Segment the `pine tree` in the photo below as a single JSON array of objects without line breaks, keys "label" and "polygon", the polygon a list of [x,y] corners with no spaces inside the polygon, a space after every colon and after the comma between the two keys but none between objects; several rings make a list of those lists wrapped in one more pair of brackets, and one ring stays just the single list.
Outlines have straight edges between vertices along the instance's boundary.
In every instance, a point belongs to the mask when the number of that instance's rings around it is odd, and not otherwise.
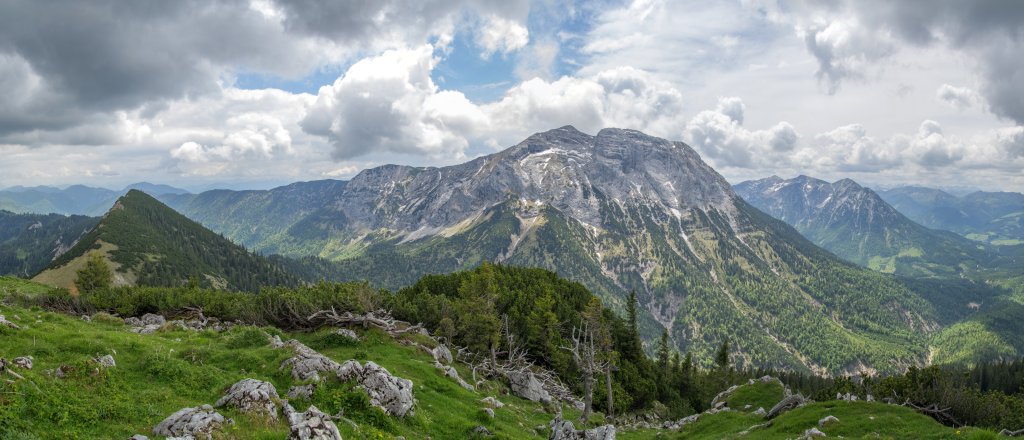
[{"label": "pine tree", "polygon": [[103,257],[99,252],[93,252],[89,257],[84,268],[76,272],[78,273],[74,284],[81,293],[91,293],[101,289],[110,287],[114,275]]},{"label": "pine tree", "polygon": [[669,371],[670,350],[669,343],[669,336],[667,330],[663,330],[662,335],[659,341],[657,352],[657,360],[659,369],[663,375],[667,374]]},{"label": "pine tree", "polygon": [[729,356],[729,339],[725,339],[717,352],[715,359],[716,365],[723,371],[727,370],[729,366],[730,361]]}]

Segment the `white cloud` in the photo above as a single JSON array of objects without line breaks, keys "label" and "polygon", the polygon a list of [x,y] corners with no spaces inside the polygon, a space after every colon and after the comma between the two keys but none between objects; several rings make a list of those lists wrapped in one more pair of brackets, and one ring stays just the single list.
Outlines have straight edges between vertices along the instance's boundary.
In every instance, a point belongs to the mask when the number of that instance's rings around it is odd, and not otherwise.
[{"label": "white cloud", "polygon": [[495,53],[499,52],[504,54],[521,49],[529,43],[529,33],[526,27],[521,23],[492,14],[485,17],[476,30],[476,42],[482,49],[480,54],[481,58],[489,58]]},{"label": "white cloud", "polygon": [[716,110],[699,112],[686,126],[685,138],[718,167],[760,168],[780,160],[782,156],[795,148],[800,137],[794,127],[786,121],[780,122],[770,129],[751,131],[742,126],[746,106],[739,97],[720,97]]},{"label": "white cloud", "polygon": [[942,84],[936,91],[936,98],[944,102],[957,109],[965,109],[971,107],[982,99],[974,90],[964,87],[956,87],[949,84]]},{"label": "white cloud", "polygon": [[797,34],[803,38],[807,49],[816,59],[818,63],[817,78],[826,86],[828,93],[835,94],[845,79],[862,79],[869,74],[869,69],[876,67],[878,61],[885,59],[895,52],[895,47],[888,34],[863,26],[855,19],[839,19],[832,21],[817,20],[810,25],[797,25]]}]

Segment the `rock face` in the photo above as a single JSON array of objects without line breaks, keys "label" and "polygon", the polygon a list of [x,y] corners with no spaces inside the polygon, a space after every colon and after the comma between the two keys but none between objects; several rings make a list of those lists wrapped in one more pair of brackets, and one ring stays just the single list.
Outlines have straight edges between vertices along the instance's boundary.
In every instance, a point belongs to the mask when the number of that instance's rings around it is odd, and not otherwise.
[{"label": "rock face", "polygon": [[391,415],[398,416],[412,415],[414,411],[415,399],[413,395],[413,385],[411,381],[391,375],[386,369],[372,362],[361,365],[358,361],[348,360],[341,364],[323,355],[295,340],[291,340],[281,345],[291,348],[296,355],[283,362],[281,368],[292,368],[291,374],[294,379],[320,381],[324,379],[320,374],[332,374],[341,381],[355,380],[368,394],[371,403]]},{"label": "rock face", "polygon": [[209,405],[203,405],[198,407],[181,409],[165,419],[152,430],[155,435],[170,437],[190,437],[212,439],[212,433],[223,425],[232,423],[230,419],[226,419]]},{"label": "rock face", "polygon": [[616,436],[616,428],[612,425],[606,425],[587,430],[576,430],[572,422],[561,419],[559,415],[550,423],[551,431],[549,436],[549,440],[614,440]]},{"label": "rock face", "polygon": [[533,373],[528,372],[522,373],[517,372],[507,375],[512,393],[522,398],[536,402],[549,403],[552,399],[551,395],[543,388],[543,384],[539,381]]},{"label": "rock face", "polygon": [[431,353],[435,360],[443,364],[451,364],[453,361],[453,357],[451,352],[444,344],[440,344],[432,350]]},{"label": "rock face", "polygon": [[216,402],[215,407],[228,406],[235,407],[246,413],[257,413],[266,415],[275,420],[278,418],[277,402],[280,398],[273,384],[253,379],[244,379],[231,386],[223,397]]},{"label": "rock face", "polygon": [[314,406],[310,406],[306,412],[300,413],[296,411],[289,405],[285,403],[284,411],[289,423],[290,429],[289,440],[341,440],[342,438],[337,427],[330,419],[330,417],[319,410]]}]

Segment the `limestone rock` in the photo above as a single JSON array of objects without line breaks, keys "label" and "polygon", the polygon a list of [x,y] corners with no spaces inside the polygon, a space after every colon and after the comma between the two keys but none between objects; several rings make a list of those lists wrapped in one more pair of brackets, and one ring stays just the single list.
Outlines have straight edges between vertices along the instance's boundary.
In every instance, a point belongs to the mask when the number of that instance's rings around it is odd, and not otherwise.
[{"label": "limestone rock", "polygon": [[25,369],[29,369],[29,370],[33,368],[33,356],[23,356],[21,357],[17,357],[12,360],[12,364],[17,367]]},{"label": "limestone rock", "polygon": [[367,362],[363,367],[361,377],[359,381],[370,397],[371,404],[381,407],[389,414],[399,416],[412,415],[415,402],[413,395],[413,384],[410,380],[396,377],[390,374],[387,370],[372,362]]},{"label": "limestone rock", "polygon": [[480,436],[488,436],[488,437],[493,435],[486,427],[482,426],[476,426],[472,431],[472,433],[477,435]]},{"label": "limestone rock", "polygon": [[89,315],[81,315],[81,319],[86,322],[91,322],[92,319],[91,318]]},{"label": "limestone rock", "polygon": [[152,325],[161,326],[166,324],[166,319],[161,315],[148,313],[143,315],[140,319],[143,325],[147,326]]},{"label": "limestone rock", "polygon": [[341,368],[340,364],[303,344],[295,340],[291,340],[281,345],[290,347],[296,355],[286,360],[282,363],[281,368],[291,367],[291,374],[294,379],[299,380],[309,380],[318,381],[322,380],[320,373],[333,373],[336,375]]},{"label": "limestone rock", "polygon": [[20,329],[20,327],[14,323],[10,321],[7,320],[4,315],[0,315],[0,326],[5,326],[14,329]]},{"label": "limestone rock", "polygon": [[289,399],[310,399],[314,393],[316,389],[316,384],[309,384],[305,385],[294,386],[290,387],[287,394]]},{"label": "limestone rock", "polygon": [[754,415],[764,417],[767,413],[767,412],[763,407],[759,407],[758,409],[753,412]]},{"label": "limestone rock", "polygon": [[221,426],[232,423],[231,419],[226,419],[209,405],[204,405],[197,407],[181,409],[159,423],[152,431],[156,435],[171,437],[191,437],[212,439],[212,433]]},{"label": "limestone rock", "polygon": [[811,428],[806,430],[800,438],[802,440],[807,440],[815,438],[824,437],[828,437],[825,433],[821,431],[816,428]]},{"label": "limestone rock", "polygon": [[139,434],[135,434],[128,438],[128,440],[149,440],[149,437]]},{"label": "limestone rock", "polygon": [[606,425],[586,430],[576,430],[572,422],[564,420],[558,415],[551,423],[551,433],[548,440],[614,440],[616,435],[616,428],[612,425]]},{"label": "limestone rock", "polygon": [[495,413],[493,409],[491,408],[485,407],[481,409],[483,412],[489,416],[489,418],[493,418],[495,417]]},{"label": "limestone rock", "polygon": [[544,389],[542,384],[532,372],[515,372],[507,375],[510,385],[513,394],[531,401],[546,403],[551,402],[552,398],[550,394]]},{"label": "limestone rock", "polygon": [[112,368],[116,366],[116,362],[112,355],[108,355],[110,354],[95,358],[92,360],[97,363],[100,367],[105,368]]},{"label": "limestone rock", "polygon": [[445,376],[451,378],[457,382],[461,387],[470,391],[475,391],[474,387],[468,383],[460,377],[457,370],[452,366],[447,366],[443,365],[438,362],[435,362],[435,366],[443,371]]},{"label": "limestone rock", "polygon": [[491,408],[501,408],[506,405],[494,397],[488,396],[480,401]]},{"label": "limestone rock", "polygon": [[273,383],[246,378],[232,385],[223,397],[216,402],[215,407],[228,406],[233,406],[246,413],[257,413],[264,414],[275,420],[278,416],[277,402],[280,398]]},{"label": "limestone rock", "polygon": [[288,420],[290,428],[289,440],[341,440],[342,438],[337,427],[330,419],[330,417],[319,410],[314,406],[310,406],[305,412],[299,413],[290,404],[285,404],[284,409],[284,413]]},{"label": "limestone rock", "polygon": [[444,344],[440,344],[431,351],[431,352],[435,360],[443,364],[451,364],[453,361],[453,357],[451,352]]},{"label": "limestone rock", "polygon": [[268,341],[271,347],[275,349],[280,348],[284,346],[284,343],[278,335],[273,335],[268,337]]},{"label": "limestone rock", "polygon": [[786,411],[805,405],[809,401],[800,394],[795,394],[785,398],[778,403],[766,414],[766,418],[771,419]]},{"label": "limestone rock", "polygon": [[355,331],[348,329],[338,328],[334,333],[354,341],[359,341],[360,339],[358,335]]},{"label": "limestone rock", "polygon": [[819,427],[825,427],[833,424],[837,424],[839,423],[839,419],[831,415],[830,415],[821,419],[818,423]]}]

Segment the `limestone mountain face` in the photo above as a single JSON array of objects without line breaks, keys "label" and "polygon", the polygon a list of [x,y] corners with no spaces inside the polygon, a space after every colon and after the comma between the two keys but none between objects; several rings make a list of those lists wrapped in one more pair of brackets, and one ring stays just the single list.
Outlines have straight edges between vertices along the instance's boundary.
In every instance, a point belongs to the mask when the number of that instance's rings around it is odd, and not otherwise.
[{"label": "limestone mountain face", "polygon": [[[605,129],[593,136],[565,127],[537,134],[501,152],[458,165],[438,168],[388,165],[364,171],[347,183],[317,195],[319,207],[281,220],[274,233],[257,235],[238,231],[270,230],[265,218],[208,226],[260,251],[277,250],[294,257],[317,256],[331,261],[307,259],[293,268],[307,278],[368,280],[377,285],[394,288],[410,284],[422,275],[464,269],[486,261],[549,268],[594,290],[610,307],[622,309],[629,291],[636,291],[645,315],[644,330],[649,336],[668,328],[677,347],[707,361],[722,340],[731,339],[739,365],[759,365],[834,372],[873,368],[895,370],[925,359],[924,335],[936,328],[933,307],[892,279],[845,263],[810,243],[791,228],[750,206],[691,147],[629,130]],[[192,203],[179,204],[186,215],[196,219],[217,217],[236,208],[225,194],[215,206]],[[258,197],[274,197],[275,188]]]},{"label": "limestone mountain face", "polygon": [[984,250],[978,249],[977,244],[951,233],[928,229],[912,221],[891,206],[872,190],[864,187],[849,179],[843,179],[832,183],[806,176],[786,180],[774,177],[744,182],[735,186],[735,190],[750,204],[791,225],[815,243],[850,261],[881,271],[911,276],[959,276],[961,265],[976,266],[977,262],[991,258]]}]

